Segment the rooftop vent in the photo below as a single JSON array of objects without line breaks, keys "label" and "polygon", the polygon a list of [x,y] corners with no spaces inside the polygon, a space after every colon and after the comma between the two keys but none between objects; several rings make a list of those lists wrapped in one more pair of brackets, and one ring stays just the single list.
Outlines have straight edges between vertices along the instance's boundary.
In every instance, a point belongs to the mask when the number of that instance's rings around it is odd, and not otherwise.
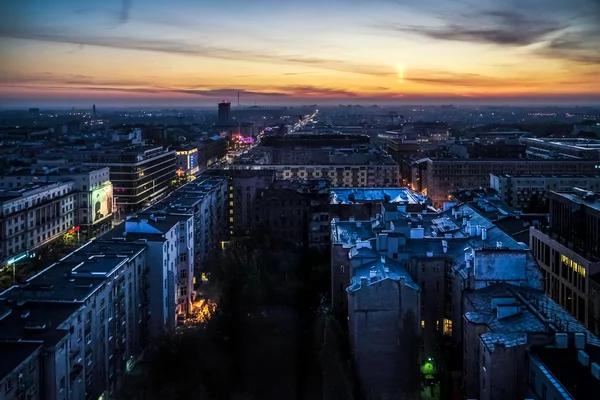
[{"label": "rooftop vent", "polygon": [[598,380],[600,380],[600,366],[596,363],[595,362],[591,364],[591,370],[592,376]]},{"label": "rooftop vent", "polygon": [[578,353],[578,360],[582,365],[586,367],[589,366],[590,360],[589,355],[582,350],[579,350]]},{"label": "rooftop vent", "polygon": [[578,332],[574,334],[574,340],[575,348],[578,349],[585,349],[586,337],[585,333],[579,332]]},{"label": "rooftop vent", "polygon": [[556,333],[555,336],[555,347],[558,349],[566,349],[568,346],[568,335],[565,333]]}]

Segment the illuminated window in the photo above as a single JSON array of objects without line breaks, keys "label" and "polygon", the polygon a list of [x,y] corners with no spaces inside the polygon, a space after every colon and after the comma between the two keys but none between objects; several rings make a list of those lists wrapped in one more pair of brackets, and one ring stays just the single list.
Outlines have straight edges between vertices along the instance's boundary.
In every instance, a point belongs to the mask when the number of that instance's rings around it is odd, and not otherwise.
[{"label": "illuminated window", "polygon": [[452,320],[450,319],[446,319],[446,317],[443,321],[443,334],[446,335],[451,336],[452,334]]},{"label": "illuminated window", "polygon": [[233,210],[229,210],[229,213],[232,214],[235,212]]},{"label": "illuminated window", "polygon": [[233,223],[232,222],[234,221],[233,217],[230,217],[229,222]]},{"label": "illuminated window", "polygon": [[232,201],[230,201],[229,204],[230,206],[234,206],[234,202]]},{"label": "illuminated window", "polygon": [[439,320],[436,320],[436,331],[439,331]]},{"label": "illuminated window", "polygon": [[233,193],[229,193],[231,194],[229,196],[231,200],[233,197]]},{"label": "illuminated window", "polygon": [[424,328],[425,326],[425,322],[423,319],[421,322],[421,327]]},{"label": "illuminated window", "polygon": [[579,274],[584,277],[586,276],[586,271],[584,267],[578,264],[564,255],[561,255],[561,262],[569,267]]}]

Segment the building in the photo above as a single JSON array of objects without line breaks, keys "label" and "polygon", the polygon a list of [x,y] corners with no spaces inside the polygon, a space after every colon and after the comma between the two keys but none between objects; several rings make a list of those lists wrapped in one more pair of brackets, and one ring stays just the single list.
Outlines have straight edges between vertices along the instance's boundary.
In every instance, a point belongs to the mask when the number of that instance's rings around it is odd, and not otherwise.
[{"label": "building", "polygon": [[[40,392],[41,387],[40,376],[40,363],[42,351],[42,343],[36,342],[28,342],[8,341],[6,342],[0,342],[0,354],[2,354],[2,361],[0,364],[0,399],[5,400],[17,400],[23,398],[34,400],[42,399],[43,392]],[[9,312],[8,309],[2,312]]]},{"label": "building", "polygon": [[202,171],[225,158],[228,150],[228,141],[220,136],[212,136],[212,137],[200,140],[197,144],[198,152],[199,171]]},{"label": "building", "polygon": [[544,159],[552,159],[561,158],[568,159],[591,160],[600,161],[600,140],[592,139],[570,138],[562,138],[558,139],[552,138],[528,138],[520,138],[521,143],[527,146],[527,153],[529,157]]},{"label": "building", "polygon": [[189,179],[195,176],[200,170],[199,158],[198,153],[198,148],[191,145],[183,146],[176,150],[177,161],[176,163],[177,171],[177,176]]},{"label": "building", "polygon": [[575,176],[563,175],[557,176],[539,175],[535,176],[523,175],[514,176],[505,174],[501,175],[490,174],[490,187],[497,191],[502,201],[509,206],[517,209],[526,210],[532,209],[548,203],[547,196],[550,191],[567,191],[574,187],[582,188],[592,191],[600,191],[600,175],[592,176]]},{"label": "building", "polygon": [[80,236],[80,240],[84,240],[99,236],[112,228],[113,205],[113,188],[110,178],[110,172],[108,167],[102,167],[98,168],[90,166],[74,165],[61,165],[59,166],[33,166],[29,168],[16,168],[4,173],[0,180],[0,189],[11,188],[19,188],[25,185],[44,182],[72,182],[75,195],[75,217],[73,225]]},{"label": "building", "polygon": [[449,194],[460,189],[490,187],[490,174],[499,175],[507,174],[513,176],[525,175],[529,176],[536,175],[573,175],[594,176],[598,175],[598,169],[600,162],[591,160],[555,159],[504,159],[500,158],[486,159],[431,158],[427,158],[427,165],[425,173],[421,176],[423,191],[427,196],[431,197],[436,207],[441,207],[443,203],[449,201]]},{"label": "building", "polygon": [[332,188],[330,191],[330,204],[329,209],[331,216],[339,219],[343,221],[352,218],[356,220],[368,220],[377,216],[380,212],[381,204],[387,203],[391,206],[405,206],[408,212],[420,213],[425,210],[431,205],[431,201],[426,197],[407,188],[397,188]]},{"label": "building", "polygon": [[225,101],[221,101],[223,102],[218,103],[218,112],[217,125],[220,126],[227,126],[229,125],[229,121],[231,105],[230,102]]},{"label": "building", "polygon": [[600,203],[596,194],[576,189],[569,193],[550,192],[550,223],[547,229],[530,229],[530,240],[533,253],[540,265],[545,277],[545,288],[547,295],[563,307],[595,334],[600,333],[600,250],[598,241],[600,240]]},{"label": "building", "polygon": [[120,377],[132,364],[147,343],[147,329],[148,319],[145,277],[148,273],[146,248],[145,244],[96,242],[91,242],[29,279],[26,285],[14,286],[0,294],[0,307],[4,310],[0,318],[0,342],[36,343],[40,346],[42,356],[38,358],[40,386],[36,391],[44,399],[56,400],[65,399],[91,399],[112,395],[116,390]]},{"label": "building", "polygon": [[38,249],[57,239],[74,226],[76,209],[76,194],[73,180],[64,182],[38,183],[23,185],[19,188],[0,191],[0,205],[1,209],[0,230],[0,261],[10,264],[31,255]]},{"label": "building", "polygon": [[568,336],[564,334],[557,334],[557,342],[553,345],[531,347],[528,353],[529,375],[529,386],[531,397],[535,398],[584,400],[590,398],[590,393],[598,393],[600,389],[600,347],[585,339],[585,333],[576,333]]},{"label": "building", "polygon": [[[358,267],[375,261],[383,263],[384,273],[387,264],[393,264],[396,271],[403,271],[420,288],[418,313],[414,313],[419,325],[417,333],[419,339],[416,344],[408,342],[399,345],[416,347],[418,353],[416,364],[420,365],[424,378],[424,384],[435,386],[435,378],[440,373],[442,356],[439,344],[443,337],[454,338],[462,344],[462,296],[464,290],[477,290],[507,282],[541,291],[543,284],[542,275],[527,246],[515,240],[469,204],[460,204],[445,212],[438,212],[427,209],[420,212],[409,212],[405,206],[384,203],[378,216],[367,221],[331,219],[331,234],[332,310],[337,314],[353,313],[349,288],[356,279]],[[388,295],[385,289],[378,288],[361,307],[373,311],[384,310]],[[362,346],[366,349],[388,339],[372,336],[360,342],[354,342],[355,350]],[[372,364],[365,368],[380,371],[387,367],[382,359],[382,364]],[[399,325],[401,320],[385,324]],[[372,276],[364,271],[358,276]],[[383,328],[380,335],[386,335]]]},{"label": "building", "polygon": [[[374,255],[358,259],[356,265],[352,265],[352,274],[351,285],[347,288],[348,298],[348,316],[349,336],[358,378],[363,388],[367,399],[378,399],[387,397],[396,399],[399,394],[409,395],[410,379],[416,380],[420,378],[419,364],[420,358],[419,350],[420,288],[411,278],[409,273],[401,263],[383,256]],[[413,346],[408,345],[413,342]]]},{"label": "building", "polygon": [[250,224],[247,228],[250,233],[254,232],[267,234],[275,240],[279,240],[283,238],[301,248],[324,252],[329,248],[329,214],[328,209],[329,189],[327,180],[323,179],[303,181],[275,181],[266,188],[258,189],[252,202],[252,216],[248,219]]},{"label": "building", "polygon": [[[540,291],[526,286],[514,285],[504,282],[476,290],[470,289],[463,292],[462,306],[463,310],[463,382],[466,398],[475,398],[484,400],[537,398],[542,399],[588,399],[590,395],[589,389],[599,386],[600,371],[596,369],[596,377],[588,353],[595,356],[600,347],[600,340],[589,331],[566,311]],[[574,359],[572,354],[579,354],[581,367],[576,366],[577,355]],[[575,366],[569,373],[564,370],[567,365]],[[551,359],[551,355],[558,356],[564,354],[565,358]],[[585,383],[578,387],[574,382]]]},{"label": "building", "polygon": [[110,167],[110,180],[113,184],[114,200],[116,208],[115,212],[121,218],[138,210],[145,206],[154,202],[167,194],[170,186],[176,175],[176,151],[160,146],[134,146],[125,148],[102,149],[78,152],[71,157],[86,165],[96,167]]},{"label": "building", "polygon": [[203,175],[210,176],[226,177],[228,180],[228,190],[227,201],[229,206],[227,210],[228,232],[230,236],[246,236],[248,229],[253,223],[253,202],[259,190],[266,189],[275,181],[275,171],[251,170],[230,170],[226,169],[220,170],[215,169],[205,170]]},{"label": "building", "polygon": [[229,201],[228,195],[229,187],[227,178],[215,176],[205,176],[201,175],[195,180],[181,187],[162,200],[138,215],[150,215],[161,216],[165,215],[178,216],[192,216],[194,221],[194,264],[195,270],[191,271],[190,280],[203,270],[204,264],[216,248],[228,237]]},{"label": "building", "polygon": [[147,277],[149,300],[149,310],[151,317],[148,325],[150,337],[155,338],[165,332],[174,332],[179,316],[184,316],[190,309],[194,294],[190,288],[193,282],[194,261],[193,236],[194,229],[192,216],[150,215],[139,214],[135,216],[128,217],[124,223],[114,228],[107,236],[107,240],[114,242],[126,242],[141,243],[146,246],[148,271]]}]

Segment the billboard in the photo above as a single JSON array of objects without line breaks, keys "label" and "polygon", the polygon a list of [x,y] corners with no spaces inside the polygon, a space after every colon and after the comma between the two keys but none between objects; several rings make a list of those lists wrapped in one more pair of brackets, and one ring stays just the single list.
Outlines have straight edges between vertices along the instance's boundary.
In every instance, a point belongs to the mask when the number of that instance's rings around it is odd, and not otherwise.
[{"label": "billboard", "polygon": [[107,217],[112,215],[113,209],[113,188],[112,184],[103,187],[94,189],[92,192],[92,197],[91,201],[92,211],[91,216],[92,224]]}]

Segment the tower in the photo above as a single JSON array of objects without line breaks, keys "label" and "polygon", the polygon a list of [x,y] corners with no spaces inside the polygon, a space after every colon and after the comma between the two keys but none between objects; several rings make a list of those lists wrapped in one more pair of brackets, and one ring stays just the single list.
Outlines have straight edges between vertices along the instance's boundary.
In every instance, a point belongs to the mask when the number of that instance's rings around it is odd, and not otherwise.
[{"label": "tower", "polygon": [[94,103],[92,111],[92,119],[95,120],[96,118],[96,107]]},{"label": "tower", "polygon": [[231,104],[227,101],[223,101],[218,104],[218,119],[217,124],[221,126],[225,126],[228,125],[229,121],[229,116]]}]

